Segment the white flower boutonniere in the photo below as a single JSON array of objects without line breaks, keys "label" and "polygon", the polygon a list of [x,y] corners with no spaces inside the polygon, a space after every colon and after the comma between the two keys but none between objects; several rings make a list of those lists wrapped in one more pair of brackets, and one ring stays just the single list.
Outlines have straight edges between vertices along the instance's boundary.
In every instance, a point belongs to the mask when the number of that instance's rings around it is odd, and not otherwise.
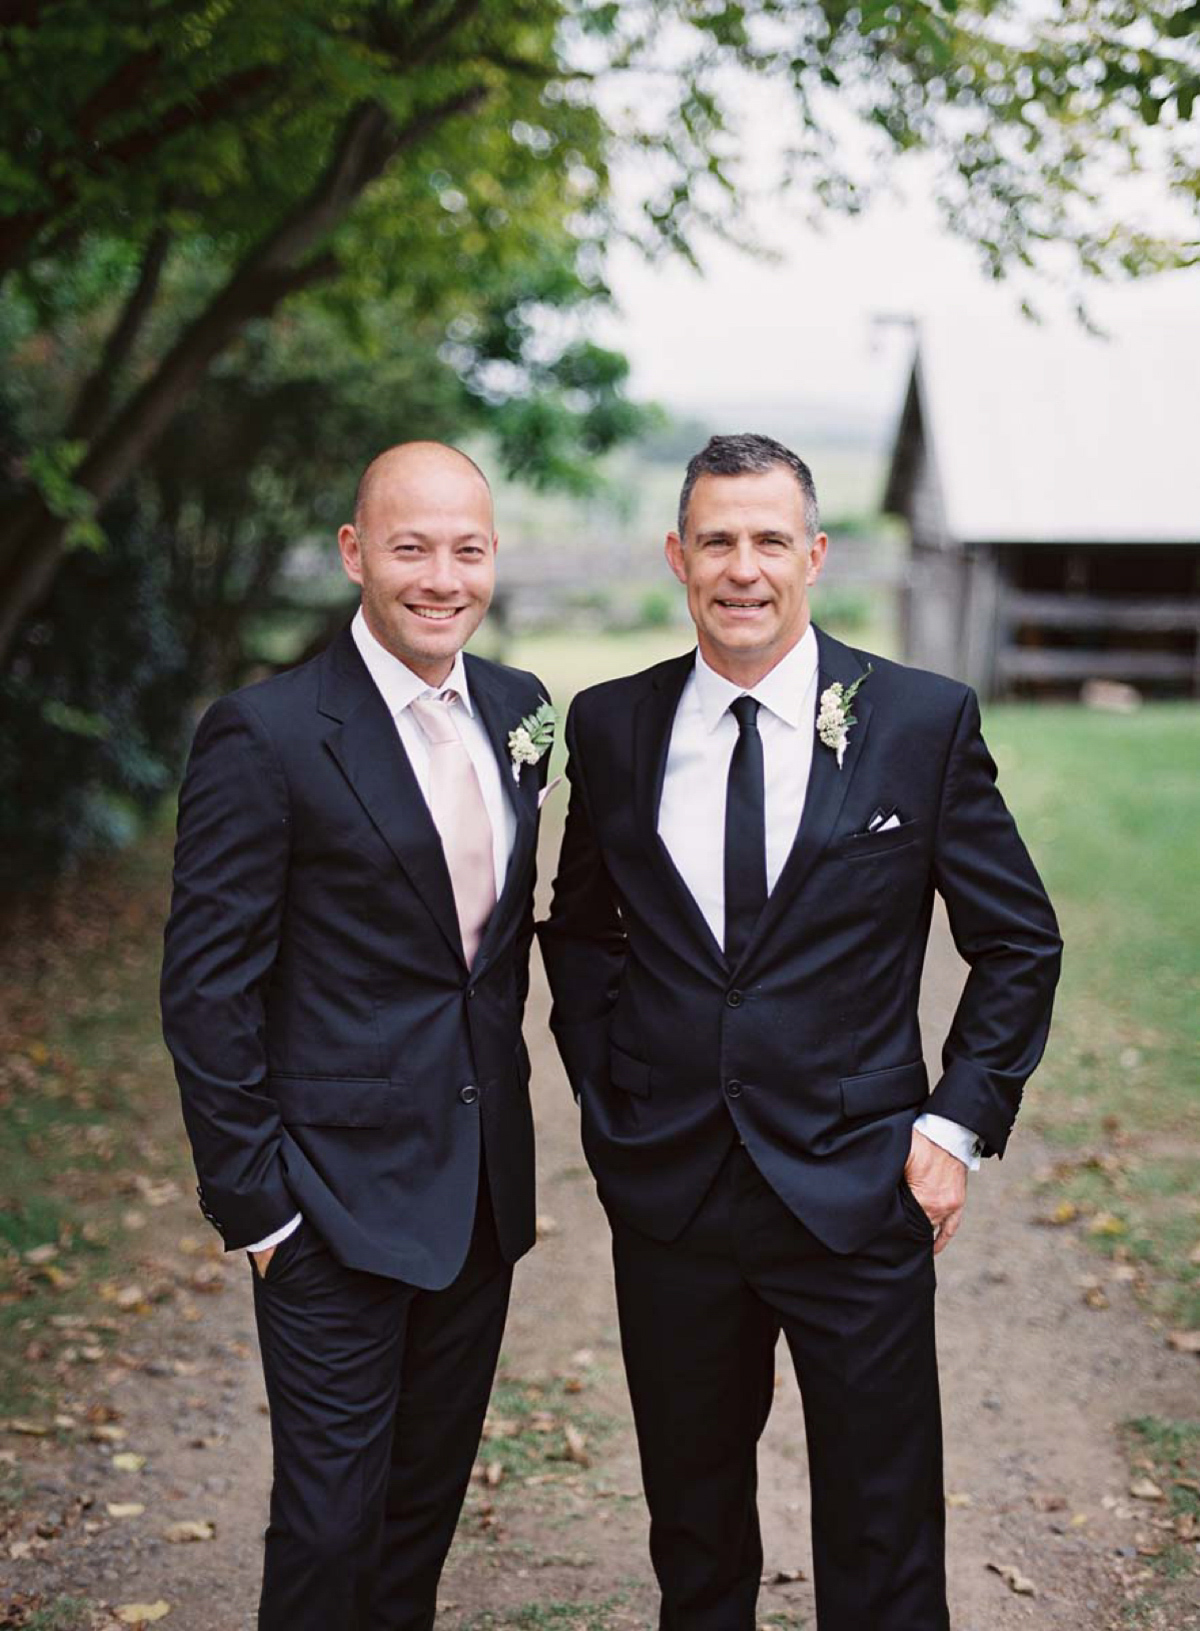
[{"label": "white flower boutonniere", "polygon": [[543,700],[537,710],[523,718],[518,726],[509,733],[508,741],[514,781],[519,782],[522,768],[526,764],[537,764],[551,746],[558,719],[556,711],[548,701]]},{"label": "white flower boutonniere", "polygon": [[851,706],[856,693],[872,670],[869,663],[867,671],[847,688],[837,681],[821,694],[819,711],[816,725],[817,733],[822,743],[835,751],[839,770],[842,766],[848,742],[849,730],[856,722]]}]

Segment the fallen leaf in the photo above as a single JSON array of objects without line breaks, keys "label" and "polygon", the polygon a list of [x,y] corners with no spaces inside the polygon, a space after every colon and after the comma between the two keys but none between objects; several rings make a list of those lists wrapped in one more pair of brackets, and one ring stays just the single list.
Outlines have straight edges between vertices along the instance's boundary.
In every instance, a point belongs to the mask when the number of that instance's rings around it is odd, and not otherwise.
[{"label": "fallen leaf", "polygon": [[132,1502],[123,1503],[119,1502],[108,1502],[106,1506],[106,1512],[109,1517],[116,1519],[125,1519],[142,1515],[146,1509],[142,1503]]},{"label": "fallen leaf", "polygon": [[564,1433],[567,1449],[567,1458],[577,1464],[585,1467],[590,1465],[590,1458],[586,1449],[586,1436],[571,1424],[567,1422],[564,1426]]},{"label": "fallen leaf", "polygon": [[133,1452],[122,1452],[112,1455],[112,1465],[116,1470],[124,1472],[140,1472],[146,1464],[146,1456]]},{"label": "fallen leaf", "polygon": [[1168,1339],[1170,1346],[1178,1351],[1193,1354],[1200,1354],[1200,1330],[1192,1330],[1186,1331],[1180,1330],[1171,1332]]},{"label": "fallen leaf", "polygon": [[998,1574],[1015,1594],[1033,1596],[1037,1596],[1037,1589],[1034,1583],[1017,1569],[1015,1565],[989,1562],[986,1566],[989,1570]]},{"label": "fallen leaf", "polygon": [[797,1568],[793,1569],[779,1569],[762,1576],[762,1585],[782,1585],[796,1583],[805,1581],[807,1577],[802,1569]]},{"label": "fallen leaf", "polygon": [[493,1460],[485,1465],[483,1482],[489,1487],[496,1488],[501,1482],[504,1475],[503,1464],[498,1460]]},{"label": "fallen leaf", "polygon": [[1135,1498],[1148,1501],[1160,1501],[1165,1499],[1164,1491],[1151,1479],[1147,1477],[1143,1477],[1131,1482],[1128,1493]]},{"label": "fallen leaf", "polygon": [[120,1443],[127,1437],[125,1428],[109,1424],[100,1424],[92,1427],[89,1433],[89,1437],[93,1442],[104,1443]]},{"label": "fallen leaf", "polygon": [[51,1431],[50,1426],[25,1418],[11,1418],[7,1424],[7,1431],[25,1436],[41,1437],[48,1436]]},{"label": "fallen leaf", "polygon": [[519,1422],[515,1418],[489,1417],[485,1422],[482,1437],[486,1440],[496,1438],[506,1438],[516,1436],[520,1430]]},{"label": "fallen leaf", "polygon": [[1071,1201],[1063,1199],[1048,1216],[1045,1221],[1056,1226],[1063,1226],[1075,1220],[1079,1216],[1077,1206]]},{"label": "fallen leaf", "polygon": [[27,1250],[23,1254],[24,1262],[35,1267],[47,1264],[55,1260],[59,1254],[59,1247],[53,1243],[47,1243]]},{"label": "fallen leaf", "polygon": [[1110,1306],[1109,1301],[1102,1286],[1094,1285],[1085,1289],[1083,1299],[1085,1305],[1096,1311],[1105,1310]]},{"label": "fallen leaf", "polygon": [[117,1619],[124,1624],[141,1625],[161,1620],[170,1613],[170,1605],[161,1599],[149,1604],[140,1604],[136,1603],[121,1605],[115,1610]]},{"label": "fallen leaf", "polygon": [[584,1369],[591,1367],[595,1361],[595,1356],[593,1350],[586,1348],[581,1348],[571,1355],[570,1363]]},{"label": "fallen leaf", "polygon": [[538,1239],[544,1239],[560,1233],[560,1225],[556,1219],[548,1214],[538,1214],[536,1218],[536,1235]]},{"label": "fallen leaf", "polygon": [[209,1541],[214,1540],[216,1529],[215,1522],[211,1520],[182,1520],[170,1525],[164,1532],[164,1537],[169,1543],[176,1544]]},{"label": "fallen leaf", "polygon": [[972,1498],[970,1494],[961,1492],[948,1492],[945,1497],[945,1504],[948,1509],[956,1509],[967,1508],[972,1505]]},{"label": "fallen leaf", "polygon": [[1124,1220],[1110,1212],[1100,1212],[1089,1222],[1087,1231],[1089,1235],[1101,1237],[1114,1237],[1122,1235],[1128,1232],[1128,1227]]}]

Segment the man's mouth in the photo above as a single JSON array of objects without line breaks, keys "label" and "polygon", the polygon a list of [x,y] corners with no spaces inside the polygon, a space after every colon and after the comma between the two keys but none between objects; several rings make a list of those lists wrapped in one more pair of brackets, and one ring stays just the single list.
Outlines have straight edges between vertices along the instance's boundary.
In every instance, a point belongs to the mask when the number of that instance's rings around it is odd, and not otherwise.
[{"label": "man's mouth", "polygon": [[769,603],[762,599],[735,598],[725,597],[718,600],[717,604],[724,609],[736,611],[752,611],[764,608]]},{"label": "man's mouth", "polygon": [[442,607],[424,606],[406,603],[406,609],[417,616],[430,621],[448,621],[456,617],[463,608],[459,607]]}]

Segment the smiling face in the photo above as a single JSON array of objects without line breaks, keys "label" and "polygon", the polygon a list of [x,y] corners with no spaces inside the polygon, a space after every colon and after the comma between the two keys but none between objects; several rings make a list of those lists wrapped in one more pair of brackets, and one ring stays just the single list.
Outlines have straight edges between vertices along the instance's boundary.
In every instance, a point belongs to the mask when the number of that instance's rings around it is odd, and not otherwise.
[{"label": "smiling face", "polygon": [[739,686],[751,687],[797,644],[810,622],[807,590],[818,578],[828,544],[824,532],[810,542],[806,530],[805,496],[791,470],[777,465],[765,471],[727,476],[705,473],[698,478],[689,498],[684,537],[672,531],[666,541],[667,559],[677,578],[684,584],[702,655],[711,667]]},{"label": "smiling face", "polygon": [[491,494],[482,476],[464,456],[439,444],[415,443],[391,450],[374,463],[363,482],[355,524],[341,527],[338,540],[346,575],[361,586],[364,617],[372,635],[425,682],[436,687],[446,679],[456,655],[481,622],[494,593],[496,537],[493,528]]}]

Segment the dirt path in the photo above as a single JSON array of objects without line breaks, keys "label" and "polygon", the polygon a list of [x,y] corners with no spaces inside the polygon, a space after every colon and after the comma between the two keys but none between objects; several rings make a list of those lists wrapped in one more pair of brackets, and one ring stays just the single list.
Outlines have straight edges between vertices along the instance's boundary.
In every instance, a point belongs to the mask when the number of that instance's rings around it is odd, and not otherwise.
[{"label": "dirt path", "polygon": [[[947,1437],[951,1585],[954,1631],[1099,1631],[1135,1623],[1175,1631],[1200,1625],[1200,1611],[1183,1603],[1129,1617],[1145,1570],[1136,1548],[1150,1536],[1147,1504],[1128,1498],[1129,1473],[1113,1427],[1130,1416],[1195,1414],[1196,1361],[1166,1350],[1121,1283],[1108,1285],[1109,1308],[1097,1313],[1084,1302],[1080,1279],[1110,1272],[1063,1232],[1036,1225],[1032,1177],[1043,1155],[1028,1135],[973,1183],[966,1224],[940,1267],[940,1340]],[[28,1524],[7,1538],[11,1590],[104,1605],[168,1602],[170,1631],[240,1631],[253,1625],[268,1476],[267,1430],[244,1260],[222,1259],[184,1194],[155,1210],[148,1259],[187,1260],[185,1289],[140,1322],[91,1392],[109,1401],[124,1439],[92,1443],[82,1422],[61,1447],[20,1440]],[[576,1112],[544,1029],[547,996],[539,977],[529,1014],[539,1126],[542,1244],[519,1268],[491,1432],[473,1488],[445,1578],[440,1623],[448,1627],[649,1627],[656,1622],[635,1451],[620,1369],[606,1227],[577,1145]],[[791,1368],[781,1351],[777,1402],[760,1458],[768,1575],[804,1576],[764,1586],[760,1608],[763,1625],[813,1626],[803,1429]],[[962,973],[945,935],[935,941],[928,972],[927,1035],[940,1040]],[[212,1521],[216,1539],[187,1545],[165,1540],[166,1527],[182,1520]],[[1035,1584],[1037,1596],[1017,1595],[988,1564],[1011,1565]],[[119,1471],[111,1458],[124,1450],[147,1458],[139,1471]],[[111,1517],[108,1503],[144,1506],[133,1516]]]}]

